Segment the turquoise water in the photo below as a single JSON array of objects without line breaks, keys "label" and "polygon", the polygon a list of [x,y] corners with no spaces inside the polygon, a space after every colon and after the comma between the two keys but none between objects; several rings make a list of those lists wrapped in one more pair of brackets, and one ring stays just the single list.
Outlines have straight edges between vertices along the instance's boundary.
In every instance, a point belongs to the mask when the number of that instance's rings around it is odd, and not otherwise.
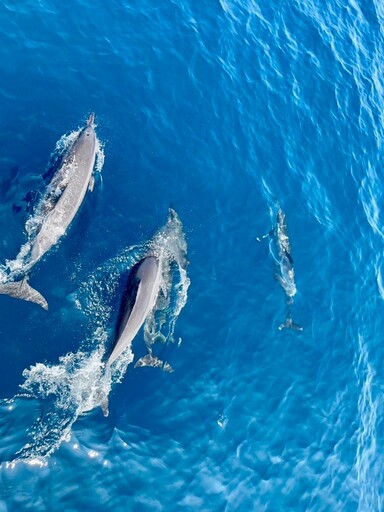
[{"label": "turquoise water", "polygon": [[[3,2],[0,8],[0,54],[3,74],[0,83],[0,261],[13,260],[26,239],[25,225],[40,195],[25,201],[28,191],[44,192],[44,175],[57,142],[83,125],[90,112],[94,111],[104,162],[95,184],[63,240],[32,270],[30,281],[49,301],[49,313],[35,305],[1,296],[0,510],[69,511],[87,510],[178,511],[383,511],[383,272],[382,183],[384,12],[380,2],[294,1],[288,3],[247,1],[211,2],[86,2],[75,0],[69,5],[48,0],[35,1]],[[100,409],[81,413],[85,394],[97,379],[97,355],[110,344],[120,298],[119,280],[148,242],[155,243],[167,222],[170,205],[182,221],[172,230],[173,250],[186,239],[190,287],[184,287],[188,300],[180,312],[174,302],[166,308],[166,330],[174,325],[174,340],[153,345],[176,371],[168,373],[152,368],[136,368],[125,359],[111,386],[109,418],[104,418]],[[303,332],[277,328],[286,318],[286,297],[278,279],[278,252],[274,236],[260,238],[274,228],[278,204],[285,213],[294,264],[297,291],[291,306],[292,319],[303,327]],[[144,333],[139,334],[132,347],[135,359],[145,354]]]}]

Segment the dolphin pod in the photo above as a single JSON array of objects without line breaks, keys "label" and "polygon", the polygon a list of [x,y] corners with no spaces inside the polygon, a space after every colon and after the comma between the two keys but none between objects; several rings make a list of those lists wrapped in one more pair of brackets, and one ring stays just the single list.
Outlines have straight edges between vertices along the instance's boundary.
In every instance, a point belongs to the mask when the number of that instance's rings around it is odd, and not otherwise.
[{"label": "dolphin pod", "polygon": [[[22,280],[0,283],[0,293],[37,303],[48,310],[48,304],[44,297],[28,284],[28,272],[59,240],[65,233],[80,207],[87,191],[93,189],[94,180],[93,175],[96,153],[96,136],[94,128],[94,114],[92,113],[86,123],[66,150],[57,169],[52,178],[43,197],[42,219],[36,235],[29,249],[28,260],[22,271],[24,275]],[[108,356],[107,365],[112,364],[131,343],[145,321],[147,316],[154,306],[160,287],[161,271],[159,259],[154,254],[148,254],[137,263],[131,270],[128,277],[124,294],[121,301],[118,321],[115,333],[115,338]],[[171,372],[171,367],[150,354],[137,361],[136,366],[160,366]]]},{"label": "dolphin pod", "polygon": [[[94,184],[93,174],[96,157],[96,138],[94,120],[94,114],[91,114],[86,123],[67,148],[45,192],[39,212],[39,224],[34,237],[29,245],[25,263],[19,272],[23,278],[17,281],[10,279],[0,284],[0,294],[4,294],[36,303],[48,310],[47,301],[40,293],[28,284],[28,274],[31,269],[60,239],[64,235],[79,209],[88,190],[92,191]],[[107,374],[112,366],[126,350],[130,349],[136,336],[155,306],[161,290],[162,280],[161,260],[150,251],[130,269],[121,301],[113,341],[102,362],[102,371]],[[291,312],[294,297],[297,292],[294,268],[284,211],[279,207],[277,212],[275,228],[262,239],[274,233],[278,254],[278,272],[276,276],[285,293],[287,309],[286,321],[279,326],[280,330],[285,328],[301,331],[303,327],[293,322]],[[136,362],[135,367],[150,366],[157,367],[169,372],[173,371],[172,367],[153,355],[151,350],[148,346],[148,353]],[[104,415],[108,416],[108,398],[96,389]]]},{"label": "dolphin pod", "polygon": [[61,164],[54,174],[43,197],[44,207],[42,212],[42,218],[37,235],[31,245],[28,261],[23,271],[23,278],[19,281],[6,282],[0,285],[0,293],[9,295],[13,297],[37,303],[45,309],[48,309],[48,304],[45,298],[28,284],[28,272],[59,240],[63,236],[79,209],[88,189],[92,190],[94,182],[93,173],[96,154],[96,135],[94,129],[94,114],[91,114],[84,127],[67,149],[62,159]]}]

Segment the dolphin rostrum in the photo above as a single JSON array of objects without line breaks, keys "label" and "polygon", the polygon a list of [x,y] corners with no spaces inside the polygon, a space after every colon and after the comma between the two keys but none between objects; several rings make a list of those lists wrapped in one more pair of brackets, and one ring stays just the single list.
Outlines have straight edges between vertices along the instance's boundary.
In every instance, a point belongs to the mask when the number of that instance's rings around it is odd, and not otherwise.
[{"label": "dolphin rostrum", "polygon": [[69,145],[62,158],[60,166],[55,172],[45,193],[38,212],[42,217],[37,234],[31,242],[27,262],[22,271],[24,275],[22,280],[7,282],[0,284],[0,293],[37,303],[48,310],[48,304],[44,297],[29,285],[27,273],[59,240],[65,233],[80,207],[88,189],[92,190],[94,182],[93,173],[96,155],[96,135],[94,129],[94,114],[92,113],[86,123],[85,127],[81,129],[73,142]]},{"label": "dolphin rostrum", "polygon": [[279,208],[276,221],[276,240],[279,252],[279,274],[277,274],[277,278],[285,292],[287,308],[288,308],[287,315],[285,322],[279,326],[280,330],[287,328],[300,331],[303,330],[301,326],[293,322],[291,314],[291,306],[293,303],[293,299],[297,291],[295,280],[295,276],[293,262],[285,217],[285,215],[280,207]]}]

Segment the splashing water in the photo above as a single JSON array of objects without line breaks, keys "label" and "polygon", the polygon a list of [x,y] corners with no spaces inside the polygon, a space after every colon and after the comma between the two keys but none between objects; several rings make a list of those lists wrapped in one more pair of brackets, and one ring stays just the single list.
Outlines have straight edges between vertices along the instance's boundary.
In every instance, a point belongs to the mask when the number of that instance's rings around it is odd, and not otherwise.
[{"label": "splashing water", "polygon": [[101,173],[102,169],[104,165],[105,158],[104,147],[104,143],[103,143],[96,137],[96,153],[95,170],[96,172]]},{"label": "splashing water", "polygon": [[144,325],[144,336],[146,345],[150,354],[155,341],[173,342],[175,325],[178,317],[187,300],[187,294],[190,283],[186,270],[187,262],[186,254],[187,246],[181,222],[176,213],[170,209],[168,221],[149,242],[123,250],[120,254],[97,269],[87,282],[82,284],[74,299],[76,307],[91,319],[93,333],[87,339],[77,353],[69,353],[59,358],[58,364],[54,365],[39,363],[23,371],[24,382],[20,386],[24,394],[14,397],[13,401],[26,398],[42,401],[43,411],[40,416],[28,430],[28,442],[17,452],[15,461],[44,464],[49,456],[59,447],[62,442],[70,438],[72,425],[81,414],[103,404],[107,399],[112,385],[121,381],[129,365],[134,359],[132,348],[127,348],[109,369],[105,364],[105,355],[108,339],[108,325],[113,309],[111,304],[118,288],[119,277],[150,252],[158,257],[161,268],[161,284],[158,298]]},{"label": "splashing water", "polygon": [[[111,382],[102,362],[102,352],[97,351],[90,355],[80,351],[60,357],[58,365],[47,365],[39,363],[23,371],[24,383],[20,386],[27,396],[43,400],[43,411],[41,415],[29,429],[28,434],[29,440],[17,454],[16,461],[34,462],[39,461],[43,464],[49,455],[64,441],[69,440],[72,426],[74,422],[82,412],[93,408],[93,404],[90,400],[92,396],[98,396],[99,389],[109,393]],[[100,384],[96,390],[96,383]]]}]

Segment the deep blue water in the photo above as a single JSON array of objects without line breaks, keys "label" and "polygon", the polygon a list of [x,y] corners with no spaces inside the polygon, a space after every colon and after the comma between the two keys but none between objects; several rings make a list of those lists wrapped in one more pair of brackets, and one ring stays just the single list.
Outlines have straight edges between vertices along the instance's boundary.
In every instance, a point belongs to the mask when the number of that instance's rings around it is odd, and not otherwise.
[{"label": "deep blue water", "polygon": [[[31,272],[31,282],[49,300],[49,313],[33,304],[1,296],[0,511],[246,511],[379,511],[384,509],[383,346],[384,321],[382,144],[384,132],[384,10],[381,2],[304,0],[291,2],[240,0],[206,2],[86,1],[7,0],[0,5],[0,203],[0,260],[14,259],[25,240],[24,196],[31,190],[44,190],[42,178],[58,139],[81,126],[91,111],[96,113],[97,133],[105,154],[104,168],[65,237]],[[85,358],[103,342],[108,343],[118,302],[118,286],[108,291],[109,272],[116,277],[122,269],[115,264],[121,252],[146,242],[165,224],[170,204],[181,218],[188,247],[189,298],[175,325],[175,343],[160,347],[176,371],[171,374],[153,368],[135,369],[132,363],[110,393],[110,416],[105,419],[99,409],[81,415],[69,430],[70,436],[55,445],[64,431],[77,385],[63,356]],[[304,327],[302,332],[277,329],[287,314],[284,293],[277,280],[272,239],[255,240],[274,228],[277,203],[286,214],[298,291],[292,306],[293,319]],[[70,377],[63,408],[49,395],[44,398],[44,378],[38,392],[21,397],[30,367],[51,369],[50,384],[62,384],[56,370]],[[25,444],[54,448],[44,465],[33,465],[34,458],[14,464]],[[145,353],[142,332],[133,344],[134,355]],[[16,214],[11,206],[23,206]]]}]

